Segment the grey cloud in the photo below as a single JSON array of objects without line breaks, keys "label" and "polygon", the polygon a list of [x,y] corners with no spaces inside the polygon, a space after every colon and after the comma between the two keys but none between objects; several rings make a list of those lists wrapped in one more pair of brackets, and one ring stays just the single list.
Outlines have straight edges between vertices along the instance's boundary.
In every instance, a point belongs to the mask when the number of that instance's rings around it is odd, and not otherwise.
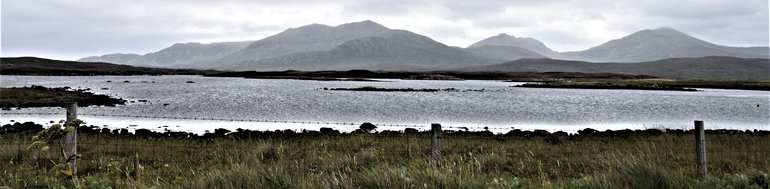
[{"label": "grey cloud", "polygon": [[465,28],[459,26],[445,25],[439,25],[437,26],[433,26],[424,31],[425,33],[421,35],[426,35],[428,32],[430,35],[430,37],[436,37],[433,39],[435,40],[439,40],[435,38],[459,38],[466,37],[467,33],[465,32]]},{"label": "grey cloud", "polygon": [[450,16],[454,18],[459,18],[474,19],[480,16],[485,15],[496,14],[502,12],[509,5],[506,1],[494,0],[476,0],[474,1],[445,1],[444,5],[448,10]]},{"label": "grey cloud", "polygon": [[[3,53],[18,51],[40,51],[48,53],[61,54],[84,52],[92,51],[98,49],[108,49],[120,45],[124,45],[129,48],[136,43],[153,43],[151,36],[138,36],[122,25],[120,19],[110,19],[91,13],[98,12],[98,10],[88,11],[77,10],[78,14],[66,11],[60,11],[65,5],[55,2],[39,6],[32,3],[26,4],[22,3],[10,5],[4,5],[2,14],[4,21],[2,25],[4,32],[2,33],[3,45],[11,48],[5,48]],[[38,6],[34,9],[29,6]]]},{"label": "grey cloud", "polygon": [[345,13],[352,14],[375,15],[399,15],[412,14],[417,11],[431,11],[424,8],[430,5],[430,1],[416,0],[391,0],[389,1],[354,1],[346,2],[342,3]]},{"label": "grey cloud", "polygon": [[633,4],[632,5],[650,16],[657,16],[679,18],[709,19],[713,18],[752,14],[759,12],[764,12],[766,17],[767,15],[768,0],[744,0],[740,1],[732,0],[713,0],[706,2],[699,0],[681,0],[679,1],[639,1]]},{"label": "grey cloud", "polygon": [[[223,20],[189,19],[194,16],[183,11],[165,11],[174,7],[156,8],[150,12],[145,6],[151,6],[134,2],[106,1],[100,1],[84,3],[66,3],[62,1],[38,1],[34,3],[19,2],[4,4],[2,8],[2,29],[3,55],[14,55],[35,52],[42,54],[50,54],[75,59],[80,57],[108,53],[122,52],[133,53],[143,53],[155,51],[174,43],[196,41],[208,38],[221,38],[228,35],[248,36],[267,31],[276,33],[285,28],[280,26],[272,25],[240,24],[228,25],[220,22]],[[223,28],[228,33],[213,34],[202,32],[196,33],[184,32],[182,28],[193,28],[210,29]]]},{"label": "grey cloud", "polygon": [[522,37],[532,37],[541,40],[547,47],[552,48],[557,47],[573,49],[577,46],[596,45],[599,44],[590,44],[591,42],[587,40],[584,36],[582,36],[578,33],[568,31],[553,29],[538,29],[529,31],[519,34],[513,34]]},{"label": "grey cloud", "polygon": [[514,17],[513,18],[494,15],[480,18],[473,21],[474,26],[485,28],[516,28],[532,26],[537,21],[532,19],[523,19]]},{"label": "grey cloud", "polygon": [[707,41],[723,45],[740,46],[757,46],[757,44],[767,43],[770,32],[768,32],[768,21],[767,17],[760,17],[745,15],[743,16],[727,17],[711,18],[709,23],[701,22],[689,22],[682,20],[679,21],[682,26],[682,30]]}]

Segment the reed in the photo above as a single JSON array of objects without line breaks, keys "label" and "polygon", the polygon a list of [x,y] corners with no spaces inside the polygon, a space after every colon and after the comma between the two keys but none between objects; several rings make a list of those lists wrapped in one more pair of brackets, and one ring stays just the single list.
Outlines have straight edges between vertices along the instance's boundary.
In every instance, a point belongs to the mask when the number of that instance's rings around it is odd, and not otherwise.
[{"label": "reed", "polygon": [[435,170],[430,163],[430,136],[422,134],[381,135],[368,133],[308,136],[304,135],[254,138],[248,139],[231,136],[195,139],[166,137],[154,138],[88,133],[79,135],[79,177],[74,179],[59,175],[50,161],[64,161],[56,154],[60,144],[53,143],[48,152],[26,150],[31,137],[30,133],[0,134],[0,187],[23,188],[105,188],[314,188],[768,188],[767,174],[770,170],[770,136],[741,134],[708,134],[709,178],[703,181],[697,179],[694,138],[692,134],[663,134],[638,136],[550,137],[493,137],[449,135],[442,139],[442,167]]}]

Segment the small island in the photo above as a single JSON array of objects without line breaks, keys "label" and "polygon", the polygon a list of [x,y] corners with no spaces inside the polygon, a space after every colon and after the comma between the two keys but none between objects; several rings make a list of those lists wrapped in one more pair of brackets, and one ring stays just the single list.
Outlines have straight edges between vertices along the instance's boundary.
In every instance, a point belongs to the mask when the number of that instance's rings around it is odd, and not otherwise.
[{"label": "small island", "polygon": [[107,95],[98,94],[94,94],[85,90],[72,90],[68,87],[58,88],[48,88],[41,86],[36,86],[34,85],[30,87],[12,88],[0,88],[0,105],[5,111],[13,107],[21,108],[34,107],[60,107],[66,104],[66,103],[77,102],[79,106],[89,106],[93,105],[100,106],[107,106],[124,105],[126,100],[114,98]]},{"label": "small island", "polygon": [[461,90],[453,88],[439,89],[422,88],[418,89],[412,88],[381,88],[370,86],[363,86],[365,87],[351,88],[323,88],[323,90],[345,91],[365,91],[386,92],[460,92]]},{"label": "small island", "polygon": [[408,77],[401,79],[410,80],[447,80],[460,81],[464,79],[452,76],[447,75],[437,74],[433,73],[435,74],[424,74],[412,75]]},{"label": "small island", "polygon": [[287,79],[302,80],[323,81],[348,81],[367,82],[383,82],[381,81],[372,79],[362,78],[346,78],[326,77],[322,77],[302,76],[261,76],[257,77],[253,77],[252,79]]}]

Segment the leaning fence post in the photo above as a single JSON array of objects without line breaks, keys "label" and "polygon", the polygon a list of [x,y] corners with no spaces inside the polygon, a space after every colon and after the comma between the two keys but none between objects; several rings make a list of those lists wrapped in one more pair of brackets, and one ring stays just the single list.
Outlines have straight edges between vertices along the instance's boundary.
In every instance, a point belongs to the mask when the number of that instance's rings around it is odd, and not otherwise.
[{"label": "leaning fence post", "polygon": [[436,123],[432,123],[434,124],[431,124],[431,130],[433,134],[432,137],[432,146],[431,150],[432,156],[431,162],[434,168],[436,168],[440,167],[441,151],[441,142],[442,134],[441,125]]},{"label": "leaning fence post", "polygon": [[74,124],[77,117],[77,103],[72,103],[67,106],[67,112],[65,126],[66,129],[71,129],[67,127],[74,127],[65,135],[65,141],[64,150],[67,156],[67,160],[70,164],[67,166],[65,166],[65,170],[70,170],[72,174],[73,178],[75,178],[76,172],[76,162],[77,156],[76,158],[77,146],[77,129],[78,125]]},{"label": "leaning fence post", "polygon": [[17,152],[16,161],[21,162],[23,157],[22,156],[21,147],[24,142],[18,142],[17,145]]},{"label": "leaning fence post", "polygon": [[700,179],[702,180],[706,178],[707,174],[706,146],[704,126],[703,121],[696,120],[694,123],[695,125],[696,148],[699,180]]}]

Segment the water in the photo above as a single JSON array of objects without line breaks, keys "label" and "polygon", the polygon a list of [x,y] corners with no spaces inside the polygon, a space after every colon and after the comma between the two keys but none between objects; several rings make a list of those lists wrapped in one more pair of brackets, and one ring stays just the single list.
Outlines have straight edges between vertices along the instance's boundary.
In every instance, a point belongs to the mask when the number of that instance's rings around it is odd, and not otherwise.
[{"label": "water", "polygon": [[[445,126],[492,127],[503,131],[510,128],[559,130],[572,131],[589,127],[597,129],[691,128],[693,120],[704,120],[707,128],[750,129],[770,129],[770,93],[763,91],[706,89],[698,92],[627,90],[542,89],[509,87],[520,83],[493,81],[441,81],[385,80],[377,82],[326,81],[219,78],[191,76],[0,76],[0,87],[18,87],[36,85],[54,87],[91,88],[92,92],[110,95],[133,101],[149,100],[116,107],[80,107],[78,113],[199,118],[276,120],[285,121],[331,122],[422,125],[427,126],[431,123],[440,123]],[[186,130],[198,132],[215,128],[276,129],[316,129],[320,127],[331,127],[346,131],[357,128],[357,126],[306,124],[261,123],[230,121],[213,121],[81,116],[87,124],[124,128],[130,125],[145,128]],[[322,88],[349,88],[368,86],[387,88],[428,88],[485,89],[481,92],[372,92],[323,90]],[[0,123],[5,124],[11,121],[47,121],[63,119],[63,116],[3,114]],[[0,113],[36,113],[65,112],[60,108],[26,108],[18,110],[4,111]]]}]

